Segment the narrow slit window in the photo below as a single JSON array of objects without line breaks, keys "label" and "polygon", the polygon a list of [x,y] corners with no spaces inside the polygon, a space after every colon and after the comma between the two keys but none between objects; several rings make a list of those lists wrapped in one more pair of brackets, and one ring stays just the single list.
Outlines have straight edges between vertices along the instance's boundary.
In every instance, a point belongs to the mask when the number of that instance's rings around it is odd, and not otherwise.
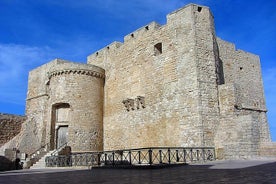
[{"label": "narrow slit window", "polygon": [[154,45],[154,55],[156,56],[162,54],[162,43],[158,43]]}]

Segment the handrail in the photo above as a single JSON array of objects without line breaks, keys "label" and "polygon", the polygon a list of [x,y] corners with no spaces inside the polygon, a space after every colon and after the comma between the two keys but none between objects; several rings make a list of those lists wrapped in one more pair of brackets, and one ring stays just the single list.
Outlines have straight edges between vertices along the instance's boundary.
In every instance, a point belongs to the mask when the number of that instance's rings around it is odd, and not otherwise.
[{"label": "handrail", "polygon": [[112,153],[112,152],[116,153],[130,151],[148,150],[151,149],[151,150],[162,149],[214,149],[214,147],[141,147],[143,148],[139,148],[125,149],[115,150],[99,151],[92,151],[76,152],[72,152],[72,154],[76,154],[93,153]]},{"label": "handrail", "polygon": [[48,157],[46,157],[46,167],[60,167],[83,166],[143,166],[162,165],[179,164],[183,164],[195,162],[200,162],[211,161],[216,159],[214,147],[150,147],[148,148],[140,148],[119,150],[107,151],[81,152],[74,152],[69,155],[59,155]]},{"label": "handrail", "polygon": [[48,151],[48,145],[51,143],[47,143],[43,145],[39,148],[30,154],[29,153],[30,157],[31,157],[36,154],[37,154],[38,151],[42,151],[41,150],[46,148]]},{"label": "handrail", "polygon": [[66,147],[69,142],[68,142],[64,143],[64,144],[60,146],[51,153],[51,156],[57,155],[55,154],[57,153],[65,147]]}]

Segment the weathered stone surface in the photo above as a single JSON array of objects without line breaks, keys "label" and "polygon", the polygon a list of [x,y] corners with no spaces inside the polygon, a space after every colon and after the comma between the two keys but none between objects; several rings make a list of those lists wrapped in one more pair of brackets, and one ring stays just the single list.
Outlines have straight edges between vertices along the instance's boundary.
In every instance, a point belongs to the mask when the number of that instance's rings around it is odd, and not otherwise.
[{"label": "weathered stone surface", "polygon": [[[39,132],[35,134],[41,145],[49,142],[51,149],[57,148],[57,132],[60,127],[68,127],[67,137],[67,141],[74,151],[99,151],[103,149],[102,139],[103,141],[103,98],[104,74],[104,70],[98,67],[90,65],[74,63],[58,59],[30,72],[27,105],[27,115],[29,119],[35,119],[37,128],[33,129]],[[40,85],[33,88],[38,81]]]},{"label": "weathered stone surface", "polygon": [[4,144],[12,139],[18,134],[20,133],[22,123],[26,120],[26,117],[22,116],[7,114],[0,113],[0,147]]},{"label": "weathered stone surface", "polygon": [[[87,64],[79,64],[57,59],[30,72],[26,109],[27,120],[21,134],[17,139],[18,147],[26,152],[30,152],[48,143],[52,150],[66,140],[73,152],[86,151],[93,151],[145,147],[170,146],[215,146],[218,158],[245,158],[259,156],[261,146],[271,142],[270,134],[266,117],[266,109],[259,57],[253,54],[235,49],[235,45],[216,37],[215,33],[213,17],[208,7],[191,4],[167,15],[167,24],[162,26],[153,22],[125,36],[124,43],[114,42],[87,57]],[[64,140],[59,139],[63,136]]]}]

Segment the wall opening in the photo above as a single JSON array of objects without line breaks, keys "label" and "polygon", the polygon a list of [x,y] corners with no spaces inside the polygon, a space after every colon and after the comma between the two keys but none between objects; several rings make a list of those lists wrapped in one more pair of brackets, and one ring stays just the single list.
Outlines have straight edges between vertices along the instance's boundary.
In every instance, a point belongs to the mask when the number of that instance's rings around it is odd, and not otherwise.
[{"label": "wall opening", "polygon": [[156,56],[162,54],[163,50],[162,49],[162,43],[161,42],[154,45],[154,55]]},{"label": "wall opening", "polygon": [[56,131],[56,149],[57,149],[65,145],[68,141],[68,125],[63,125],[65,126],[58,126],[57,130]]},{"label": "wall opening", "polygon": [[50,140],[50,150],[53,150],[57,148],[68,141],[67,139],[69,122],[70,122],[70,105],[67,103],[59,103],[52,105],[51,116],[51,121]]},{"label": "wall opening", "polygon": [[199,12],[201,12],[202,8],[203,7],[198,7],[197,10]]}]

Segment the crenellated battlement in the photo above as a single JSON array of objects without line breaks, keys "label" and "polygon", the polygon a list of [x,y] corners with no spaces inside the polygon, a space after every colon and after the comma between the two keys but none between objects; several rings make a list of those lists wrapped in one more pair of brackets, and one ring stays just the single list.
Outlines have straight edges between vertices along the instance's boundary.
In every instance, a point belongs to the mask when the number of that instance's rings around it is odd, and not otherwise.
[{"label": "crenellated battlement", "polygon": [[136,39],[141,37],[144,36],[146,35],[144,34],[153,34],[151,33],[158,30],[162,27],[159,23],[155,22],[153,22],[149,23],[149,24],[134,31],[124,37],[124,42],[127,42],[133,40],[131,39]]},{"label": "crenellated battlement", "polygon": [[108,54],[108,52],[113,51],[114,51],[119,48],[126,43],[129,42],[134,39],[138,39],[147,35],[151,35],[154,32],[160,29],[162,26],[156,22],[151,22],[151,23],[130,33],[124,37],[124,43],[116,41],[99,50],[88,56],[88,60],[93,60],[98,57],[103,57],[103,55]]},{"label": "crenellated battlement", "polygon": [[[187,147],[210,146],[215,148],[219,158],[247,158],[259,155],[259,146],[266,142],[270,142],[270,135],[266,115],[266,109],[259,56],[237,49],[234,44],[216,37],[213,16],[208,7],[194,4],[190,4],[167,15],[167,23],[163,25],[152,22],[124,36],[123,43],[116,41],[95,52],[87,57],[87,64],[83,64],[57,59],[31,71],[29,75],[26,113],[30,122],[30,128],[24,130],[28,136],[19,141],[23,150],[38,149],[41,144],[49,143],[53,149],[63,141],[59,136],[67,137],[73,152],[88,151],[118,150],[143,147]],[[32,147],[28,144],[30,139],[36,140]]]},{"label": "crenellated battlement", "polygon": [[123,43],[116,41],[113,42],[105,47],[101,49],[96,52],[95,52],[87,57],[88,58],[90,58],[87,60],[92,60],[99,57],[103,57],[103,55],[104,55],[108,52],[113,51],[119,48],[123,45]]}]

